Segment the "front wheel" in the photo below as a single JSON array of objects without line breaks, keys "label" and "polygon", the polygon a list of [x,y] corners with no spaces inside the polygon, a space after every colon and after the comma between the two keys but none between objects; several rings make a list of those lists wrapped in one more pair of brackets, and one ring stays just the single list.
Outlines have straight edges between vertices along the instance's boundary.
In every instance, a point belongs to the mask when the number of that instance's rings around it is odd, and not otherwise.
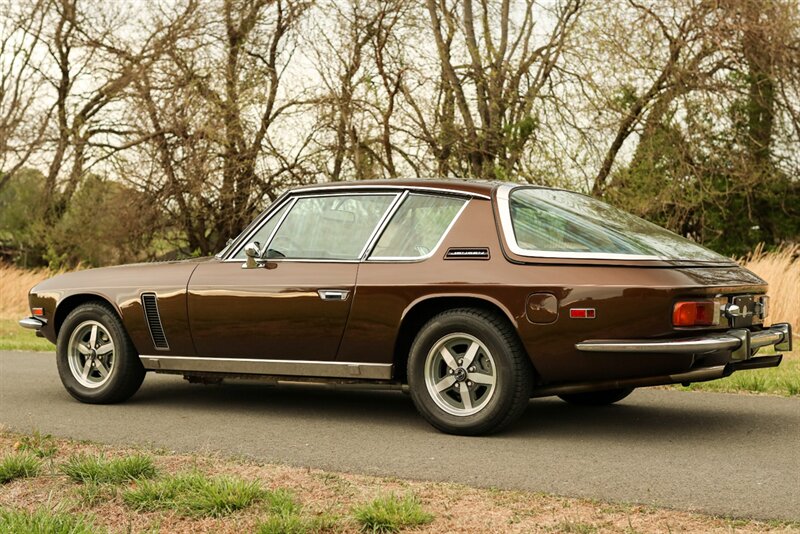
[{"label": "front wheel", "polygon": [[527,406],[532,383],[532,367],[513,328],[503,317],[483,310],[466,308],[445,311],[434,317],[422,327],[412,345],[408,363],[408,376],[410,393],[419,412],[436,428],[446,433],[466,435],[486,434],[499,430],[519,417]]},{"label": "front wheel", "polygon": [[561,399],[572,404],[596,406],[612,404],[625,398],[633,392],[634,388],[620,388],[616,389],[580,393],[566,394],[558,395]]},{"label": "front wheel", "polygon": [[68,315],[59,331],[57,343],[57,365],[60,378],[65,388],[74,398],[84,403],[104,404],[120,402],[128,399],[138,390],[145,376],[145,372],[137,353],[119,318],[110,306],[96,301],[79,306]]}]

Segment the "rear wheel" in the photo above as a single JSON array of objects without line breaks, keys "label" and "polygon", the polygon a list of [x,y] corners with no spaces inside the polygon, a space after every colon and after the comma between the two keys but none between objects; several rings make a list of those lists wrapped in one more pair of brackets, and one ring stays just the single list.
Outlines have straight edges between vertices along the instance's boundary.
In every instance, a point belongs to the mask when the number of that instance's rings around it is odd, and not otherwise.
[{"label": "rear wheel", "polygon": [[101,404],[120,402],[128,399],[138,390],[145,376],[145,372],[137,353],[119,318],[110,306],[96,301],[79,306],[68,315],[59,331],[57,343],[57,367],[63,385],[72,396],[81,402]]},{"label": "rear wheel", "polygon": [[566,394],[558,395],[561,399],[572,404],[583,405],[590,405],[595,406],[612,404],[625,398],[633,392],[634,388],[620,388],[615,389],[582,393]]},{"label": "rear wheel", "polygon": [[410,393],[419,412],[435,427],[447,433],[467,435],[485,434],[500,430],[522,414],[527,405],[532,382],[532,368],[514,330],[505,319],[493,313],[476,309],[465,308],[446,311],[434,317],[422,327],[412,345],[408,363],[408,376]]}]

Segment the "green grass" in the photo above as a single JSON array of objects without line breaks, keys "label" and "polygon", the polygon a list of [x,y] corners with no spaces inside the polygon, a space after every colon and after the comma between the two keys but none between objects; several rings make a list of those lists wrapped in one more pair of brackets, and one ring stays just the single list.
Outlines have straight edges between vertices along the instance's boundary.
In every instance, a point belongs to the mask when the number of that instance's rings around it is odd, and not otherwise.
[{"label": "green grass", "polygon": [[40,458],[49,458],[54,456],[58,451],[55,440],[50,434],[42,435],[39,431],[35,431],[30,435],[22,436],[15,447],[19,452],[28,452]]},{"label": "green grass", "polygon": [[723,392],[747,392],[773,394],[787,396],[800,396],[800,358],[793,357],[789,359],[784,359],[780,366],[771,368],[739,371],[726,378],[707,382],[694,383],[687,387],[677,386],[681,390],[689,390]]},{"label": "green grass", "polygon": [[275,490],[267,494],[266,498],[268,511],[270,515],[256,527],[256,533],[261,534],[301,534],[325,532],[334,530],[336,526],[336,518],[327,514],[323,514],[310,517],[302,513],[302,507],[295,500],[290,492],[283,490]]},{"label": "green grass", "polygon": [[46,351],[51,352],[55,352],[55,346],[44,338],[36,337],[34,330],[24,329],[18,325],[18,319],[0,319],[0,350]]},{"label": "green grass", "polygon": [[39,472],[41,468],[41,461],[33,455],[25,453],[16,453],[5,456],[0,463],[0,484],[4,484],[20,478],[27,478],[36,476]]},{"label": "green grass", "polygon": [[117,484],[130,481],[150,478],[156,475],[156,470],[152,458],[146,455],[138,454],[120,458],[107,459],[101,456],[92,456],[84,454],[79,454],[71,457],[61,467],[61,472],[76,482],[100,484]]},{"label": "green grass", "polygon": [[392,494],[377,498],[371,502],[354,508],[353,515],[360,525],[362,530],[366,532],[381,533],[397,532],[404,528],[423,525],[433,521],[433,515],[423,510],[417,498],[412,495],[407,495],[401,498]]},{"label": "green grass", "polygon": [[74,488],[74,494],[80,504],[84,506],[92,507],[114,499],[118,494],[117,489],[118,487],[114,485],[91,482],[84,482]]},{"label": "green grass", "polygon": [[327,515],[322,515],[311,517],[306,517],[299,514],[273,514],[258,525],[256,532],[259,534],[306,534],[328,532],[336,530],[337,523],[334,517]]},{"label": "green grass", "polygon": [[152,481],[142,481],[138,486],[123,493],[123,500],[128,506],[141,511],[171,510],[183,515],[192,517],[205,516],[220,517],[248,507],[262,500],[268,499],[270,492],[262,489],[258,483],[228,476],[208,477],[198,472],[190,472]]},{"label": "green grass", "polygon": [[61,512],[53,512],[43,509],[32,512],[0,508],[0,532],[8,533],[41,534],[93,534],[102,532],[94,527],[91,520],[85,516],[73,515]]}]

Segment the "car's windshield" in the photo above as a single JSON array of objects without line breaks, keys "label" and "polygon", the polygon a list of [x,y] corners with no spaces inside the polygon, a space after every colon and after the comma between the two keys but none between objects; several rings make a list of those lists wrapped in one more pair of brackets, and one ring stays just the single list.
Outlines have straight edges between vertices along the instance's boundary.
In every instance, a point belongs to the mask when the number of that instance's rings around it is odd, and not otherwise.
[{"label": "car's windshield", "polygon": [[665,229],[589,196],[567,191],[530,187],[512,189],[509,198],[509,210],[514,235],[510,236],[521,250],[532,255],[553,255],[557,253],[575,257],[597,257],[604,254],[614,257],[624,257],[635,259],[693,260],[699,261],[728,262],[729,259]]}]

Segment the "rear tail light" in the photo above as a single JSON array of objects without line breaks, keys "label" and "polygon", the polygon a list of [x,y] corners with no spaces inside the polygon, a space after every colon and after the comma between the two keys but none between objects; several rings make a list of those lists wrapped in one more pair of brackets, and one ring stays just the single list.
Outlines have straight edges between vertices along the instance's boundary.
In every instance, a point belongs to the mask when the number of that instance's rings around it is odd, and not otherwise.
[{"label": "rear tail light", "polygon": [[695,326],[714,326],[720,324],[721,308],[728,299],[722,298],[720,299],[706,299],[678,302],[674,305],[673,310],[672,318],[674,326],[684,327]]}]

